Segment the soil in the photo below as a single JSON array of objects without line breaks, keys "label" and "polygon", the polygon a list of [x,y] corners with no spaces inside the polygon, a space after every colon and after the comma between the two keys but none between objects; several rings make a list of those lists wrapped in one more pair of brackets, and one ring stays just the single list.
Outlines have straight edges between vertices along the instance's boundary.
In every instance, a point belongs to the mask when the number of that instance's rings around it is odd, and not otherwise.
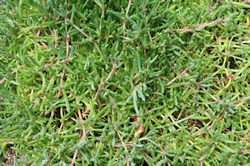
[{"label": "soil", "polygon": [[22,155],[20,154],[19,154],[16,156],[16,152],[11,148],[13,145],[7,145],[7,152],[4,154],[3,152],[0,157],[1,158],[0,161],[0,166],[1,166],[1,163],[3,160],[4,164],[9,165],[14,165],[14,159],[15,155],[17,158],[18,159],[20,159]]},{"label": "soil", "polygon": [[7,149],[7,153],[5,156],[3,152],[1,155],[1,157],[5,164],[12,165],[14,164],[14,161],[15,151],[11,149],[11,148],[8,144]]}]

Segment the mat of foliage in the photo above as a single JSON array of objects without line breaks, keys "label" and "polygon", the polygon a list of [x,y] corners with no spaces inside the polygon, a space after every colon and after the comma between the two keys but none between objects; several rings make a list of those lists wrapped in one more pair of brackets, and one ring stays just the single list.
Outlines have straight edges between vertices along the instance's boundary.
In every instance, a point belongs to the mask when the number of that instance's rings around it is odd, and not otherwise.
[{"label": "mat of foliage", "polygon": [[176,0],[106,0],[67,1],[37,0],[2,0],[0,16],[0,133],[1,154],[6,155],[6,148],[11,146],[15,153],[14,164],[37,165],[169,165],[242,165],[250,163],[250,146],[249,142],[250,130],[250,88],[249,84],[250,64],[250,11],[250,3],[243,1],[220,0],[216,1]]}]

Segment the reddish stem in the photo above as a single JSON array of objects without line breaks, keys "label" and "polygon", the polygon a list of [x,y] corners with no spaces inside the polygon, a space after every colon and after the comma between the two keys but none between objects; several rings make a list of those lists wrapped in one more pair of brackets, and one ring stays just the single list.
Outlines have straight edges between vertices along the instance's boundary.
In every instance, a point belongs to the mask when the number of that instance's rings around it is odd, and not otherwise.
[{"label": "reddish stem", "polygon": [[96,99],[99,93],[103,86],[99,88],[98,89],[95,95],[95,99]]},{"label": "reddish stem", "polygon": [[[70,58],[66,58],[66,59],[60,62],[60,63],[64,63],[70,60]],[[59,64],[57,63],[50,65],[50,67],[53,67]],[[42,69],[47,69],[49,67],[47,66],[46,66]]]},{"label": "reddish stem", "polygon": [[180,32],[184,31],[189,32],[194,32],[195,30],[203,28],[208,26],[217,24],[221,22],[223,22],[223,23],[229,20],[229,18],[225,18],[227,19],[224,19],[220,21],[219,20],[213,21],[209,23],[204,24],[200,24],[194,29],[190,28],[176,29],[168,29],[164,30],[164,32],[168,32],[175,31]]},{"label": "reddish stem", "polygon": [[204,27],[217,24],[221,22],[225,22],[229,20],[229,18],[225,18],[227,19],[224,19],[221,21],[218,20],[210,22],[211,23],[201,24],[196,27],[199,29],[200,29]]},{"label": "reddish stem", "polygon": [[[197,86],[203,90],[204,91],[208,91],[200,85],[199,82],[195,82]],[[215,101],[219,102],[223,102],[223,101],[216,98],[212,95],[210,93],[211,99],[212,97]]]},{"label": "reddish stem", "polygon": [[212,11],[212,4],[213,0],[210,0],[209,5],[210,11]]},{"label": "reddish stem", "polygon": [[[0,84],[4,83],[6,79],[5,78],[1,80],[0,83]],[[15,70],[10,73],[11,75],[17,72],[17,70]],[[22,68],[24,66],[22,65],[19,67]]]},{"label": "reddish stem", "polygon": [[[83,135],[80,141],[79,141],[81,144],[86,136],[85,128],[84,125],[83,120],[81,114],[81,112],[78,108],[78,114],[80,121],[81,122],[83,131]],[[78,149],[76,149],[71,163],[70,166],[73,166],[76,158],[77,157]]]},{"label": "reddish stem", "polygon": [[74,163],[77,156],[78,150],[79,149],[76,149],[71,163],[70,166],[74,166]]},{"label": "reddish stem", "polygon": [[[113,67],[111,71],[106,79],[106,83],[107,82],[115,70],[115,67],[117,63],[117,61],[115,61],[113,65]],[[99,87],[95,95],[95,99],[96,99],[101,89],[103,88],[104,84],[104,82],[100,88]]]},{"label": "reddish stem", "polygon": [[[203,166],[204,159],[203,159],[200,164],[200,166]],[[206,156],[205,155],[205,153],[203,153],[202,157]]]},{"label": "reddish stem", "polygon": [[106,80],[106,82],[107,82],[115,70],[115,67],[117,63],[117,61],[115,61],[113,65],[113,67],[111,71]]},{"label": "reddish stem", "polygon": [[177,76],[165,85],[168,86],[178,79],[183,75],[189,70],[190,70],[190,68],[186,68],[179,76]]},{"label": "reddish stem", "polygon": [[78,108],[78,114],[80,121],[82,125],[83,133],[83,138],[87,137],[86,136],[85,128],[84,125],[83,121],[80,110]]},{"label": "reddish stem", "polygon": [[250,149],[246,150],[244,150],[238,151],[239,155],[241,153],[249,153],[250,151]]},{"label": "reddish stem", "polygon": [[[39,36],[41,31],[41,29],[39,29],[36,36]],[[44,8],[46,8],[44,0],[42,0],[42,5],[43,3]],[[42,23],[42,25],[45,21],[46,17],[45,15]]]},{"label": "reddish stem", "polygon": [[[156,92],[157,93],[162,89],[158,88]],[[154,100],[154,99],[156,95],[155,95],[150,99],[153,100]]]},{"label": "reddish stem", "polygon": [[[160,144],[159,142],[158,144],[159,146],[161,151],[164,152],[164,150]],[[156,135],[154,135],[155,139],[157,140],[158,139]],[[166,157],[165,154],[164,156]]]}]

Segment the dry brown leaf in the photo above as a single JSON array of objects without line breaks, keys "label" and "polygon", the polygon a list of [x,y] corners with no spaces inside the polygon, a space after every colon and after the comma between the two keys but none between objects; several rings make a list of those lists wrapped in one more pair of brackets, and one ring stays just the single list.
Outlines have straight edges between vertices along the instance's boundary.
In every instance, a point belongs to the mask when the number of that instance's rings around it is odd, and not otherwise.
[{"label": "dry brown leaf", "polygon": [[[141,123],[142,122],[138,122],[140,123],[136,124],[136,127],[134,135],[134,139],[140,134],[145,131],[144,130],[144,129]],[[133,116],[134,122],[139,121],[141,120],[140,119],[139,117],[134,117]]]}]

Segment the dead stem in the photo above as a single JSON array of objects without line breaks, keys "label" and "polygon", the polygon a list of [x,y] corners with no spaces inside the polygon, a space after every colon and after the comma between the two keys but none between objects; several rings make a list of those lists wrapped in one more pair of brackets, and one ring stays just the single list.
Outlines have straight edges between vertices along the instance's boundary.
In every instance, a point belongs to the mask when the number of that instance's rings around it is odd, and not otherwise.
[{"label": "dead stem", "polygon": [[123,36],[125,36],[125,30],[127,19],[126,19],[128,15],[129,10],[131,5],[132,0],[129,0],[128,7],[127,8],[125,17],[123,23],[123,28],[124,32]]}]

